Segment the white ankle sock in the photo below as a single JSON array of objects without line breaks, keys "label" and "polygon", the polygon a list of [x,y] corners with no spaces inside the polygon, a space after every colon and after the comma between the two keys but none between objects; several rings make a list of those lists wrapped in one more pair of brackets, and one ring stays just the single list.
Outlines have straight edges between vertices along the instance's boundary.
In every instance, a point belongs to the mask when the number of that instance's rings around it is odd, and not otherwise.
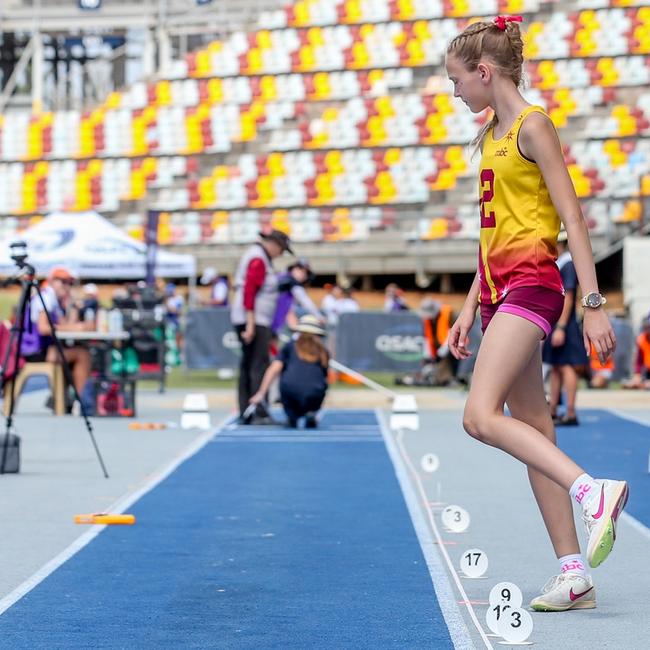
[{"label": "white ankle sock", "polygon": [[581,554],[571,554],[557,558],[560,565],[560,572],[563,574],[567,572],[576,573],[585,576],[587,576],[586,566]]},{"label": "white ankle sock", "polygon": [[583,500],[596,493],[599,485],[596,482],[590,475],[583,473],[575,480],[570,489],[569,492],[572,498],[580,505],[584,506]]}]

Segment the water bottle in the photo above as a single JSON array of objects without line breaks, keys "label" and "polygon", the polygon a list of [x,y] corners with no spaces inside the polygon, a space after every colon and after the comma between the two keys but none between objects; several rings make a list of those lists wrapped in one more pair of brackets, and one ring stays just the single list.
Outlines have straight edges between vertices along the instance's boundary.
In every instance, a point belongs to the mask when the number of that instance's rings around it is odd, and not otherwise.
[{"label": "water bottle", "polygon": [[115,308],[110,310],[108,317],[108,331],[111,333],[117,333],[122,331],[123,327],[123,321],[122,314],[120,310]]}]

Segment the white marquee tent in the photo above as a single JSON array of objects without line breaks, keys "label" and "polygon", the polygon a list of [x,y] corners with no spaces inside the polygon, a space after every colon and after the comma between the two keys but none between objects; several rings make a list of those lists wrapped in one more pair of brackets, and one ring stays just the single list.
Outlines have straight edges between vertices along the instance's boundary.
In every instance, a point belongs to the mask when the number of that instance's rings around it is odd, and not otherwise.
[{"label": "white marquee tent", "polygon": [[[17,269],[10,256],[10,244],[15,241],[25,241],[27,245],[28,261],[35,266],[38,273],[45,274],[54,266],[66,265],[81,278],[112,279],[144,279],[146,274],[146,245],[130,236],[95,212],[79,213],[53,213],[31,228],[8,240],[0,243],[0,275],[12,275]],[[173,253],[159,248],[156,255],[155,273],[157,277],[172,278],[190,278],[193,285],[196,275],[196,261],[193,255]]]}]

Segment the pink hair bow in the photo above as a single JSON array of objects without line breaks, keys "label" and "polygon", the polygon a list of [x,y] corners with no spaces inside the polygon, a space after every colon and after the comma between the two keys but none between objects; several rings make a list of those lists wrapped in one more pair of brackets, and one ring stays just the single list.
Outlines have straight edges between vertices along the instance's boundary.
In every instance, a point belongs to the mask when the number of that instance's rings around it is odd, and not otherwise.
[{"label": "pink hair bow", "polygon": [[505,31],[508,22],[522,22],[523,19],[521,15],[513,16],[504,16],[500,15],[494,18],[493,22],[500,30]]}]

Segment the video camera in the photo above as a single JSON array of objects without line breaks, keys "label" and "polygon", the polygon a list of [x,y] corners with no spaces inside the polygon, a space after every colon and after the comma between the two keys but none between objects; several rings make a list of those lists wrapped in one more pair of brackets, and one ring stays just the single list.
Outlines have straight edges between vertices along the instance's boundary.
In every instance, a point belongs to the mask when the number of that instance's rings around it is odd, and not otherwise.
[{"label": "video camera", "polygon": [[27,243],[24,241],[15,241],[10,244],[11,254],[9,255],[19,268],[23,268],[26,264],[26,260],[28,255],[27,250]]}]

